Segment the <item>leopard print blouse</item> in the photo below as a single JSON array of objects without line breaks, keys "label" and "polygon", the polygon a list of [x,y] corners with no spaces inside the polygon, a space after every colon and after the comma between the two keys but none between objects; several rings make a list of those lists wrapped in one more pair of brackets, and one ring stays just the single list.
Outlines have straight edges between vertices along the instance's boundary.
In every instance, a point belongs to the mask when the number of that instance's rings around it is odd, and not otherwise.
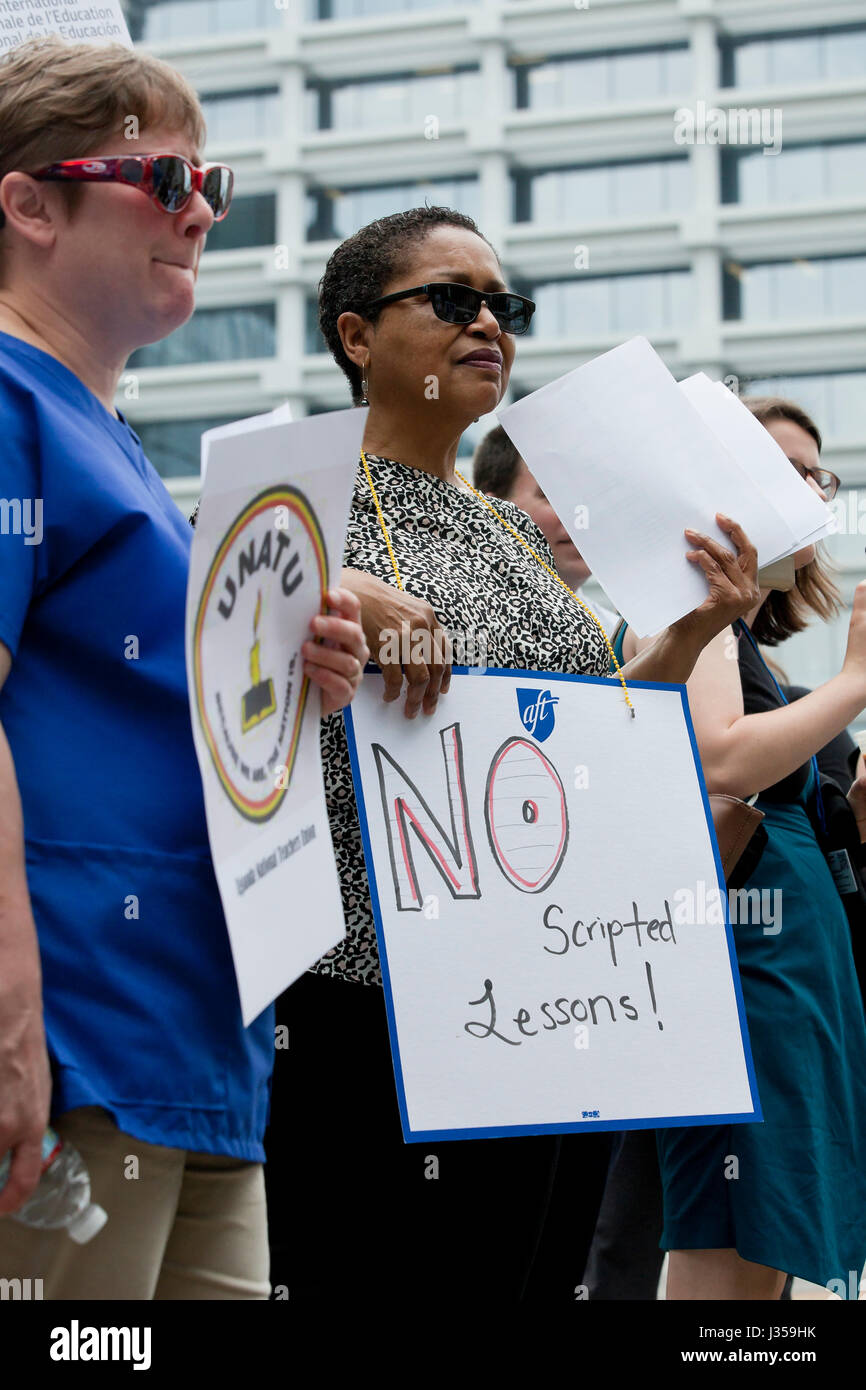
[{"label": "leopard print blouse", "polygon": [[[390,459],[366,455],[406,592],[429,603],[453,641],[455,664],[601,675],[608,675],[608,654],[601,632],[568,593],[490,513],[479,499],[428,473]],[[327,801],[348,935],[313,966],[312,971],[366,984],[382,984],[373,916],[342,713],[336,713],[323,720],[321,742]],[[347,534],[344,563],[397,586],[388,551],[364,471],[359,466]],[[490,499],[501,516],[553,567],[554,559],[545,538],[526,514],[510,502]]]}]

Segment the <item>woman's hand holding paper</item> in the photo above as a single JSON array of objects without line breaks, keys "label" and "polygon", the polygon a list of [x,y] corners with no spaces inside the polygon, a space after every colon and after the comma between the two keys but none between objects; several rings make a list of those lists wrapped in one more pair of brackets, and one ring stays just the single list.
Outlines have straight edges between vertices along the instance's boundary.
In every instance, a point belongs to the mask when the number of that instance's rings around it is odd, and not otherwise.
[{"label": "woman's hand holding paper", "polygon": [[740,526],[719,512],[716,519],[719,526],[730,538],[733,549],[729,549],[706,534],[688,529],[685,534],[692,547],[686,554],[688,560],[703,569],[710,590],[703,603],[652,639],[635,639],[631,631],[627,632],[624,650],[631,658],[623,669],[628,678],[683,683],[689,679],[700,654],[709,643],[735,620],[750,613],[762,600],[757,578],[758,566],[756,549]]},{"label": "woman's hand holding paper", "polygon": [[693,548],[687,552],[687,559],[704,571],[709,587],[708,596],[700,606],[671,626],[671,633],[686,636],[697,633],[702,648],[736,619],[744,616],[760,603],[761,597],[757,579],[758,564],[756,550],[738,524],[719,512],[716,517],[719,526],[731,539],[733,550],[727,548],[704,533],[686,529],[685,534]]}]

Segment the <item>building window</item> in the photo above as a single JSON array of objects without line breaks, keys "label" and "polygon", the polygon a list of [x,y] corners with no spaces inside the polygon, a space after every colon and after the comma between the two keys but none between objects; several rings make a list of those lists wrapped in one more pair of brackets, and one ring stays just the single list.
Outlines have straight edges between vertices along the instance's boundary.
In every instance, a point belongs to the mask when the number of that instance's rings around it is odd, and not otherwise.
[{"label": "building window", "polygon": [[145,422],[130,422],[141,441],[146,454],[162,477],[198,476],[200,472],[200,436],[207,430],[229,423],[236,417],[226,416],[188,420]]},{"label": "building window", "polygon": [[727,261],[725,268],[725,318],[758,321],[824,320],[866,315],[866,256],[843,256],[746,265]]},{"label": "building window", "polygon": [[[471,459],[479,442],[487,431],[495,426],[496,420],[491,417],[484,417],[482,420],[469,425],[461,437],[458,446],[457,457],[467,461]],[[307,415],[310,416],[335,410],[335,405],[320,401],[307,401]]]},{"label": "building window", "polygon": [[129,368],[171,367],[199,363],[275,357],[276,349],[275,307],[273,303],[197,310],[194,316],[167,338],[136,350],[129,359]]},{"label": "building window", "polygon": [[313,189],[308,196],[308,211],[307,240],[344,239],[368,223],[385,216],[428,204],[453,208],[475,218],[479,207],[478,180],[473,177],[358,187]]},{"label": "building window", "polygon": [[722,150],[723,202],[751,205],[789,204],[861,195],[866,188],[866,140],[782,147],[777,155],[767,158],[761,150]]},{"label": "building window", "polygon": [[201,103],[207,126],[207,147],[247,139],[259,141],[274,138],[280,134],[280,96],[278,88],[270,88],[201,97]]},{"label": "building window", "polygon": [[437,9],[460,9],[467,0],[307,0],[307,18],[323,20],[332,19],[351,19]]},{"label": "building window", "polygon": [[392,129],[414,125],[422,134],[427,117],[434,114],[440,123],[458,122],[473,111],[472,97],[478,93],[477,68],[456,68],[448,72],[427,75],[407,74],[391,77],[377,77],[360,81],[310,83],[310,89],[317,94],[317,99],[308,101],[307,117],[317,123],[312,128],[341,130]]},{"label": "building window", "polygon": [[489,415],[483,417],[467,426],[460,438],[458,445],[457,457],[469,462],[472,458],[478,445],[491,429],[495,428],[498,423],[494,416]]},{"label": "building window", "polygon": [[558,57],[536,63],[522,63],[515,66],[515,106],[535,110],[590,107],[599,103],[643,100],[687,91],[690,83],[691,62],[687,45],[663,48],[611,51],[578,56]]},{"label": "building window", "polygon": [[541,339],[585,338],[597,334],[633,332],[653,333],[681,326],[693,312],[692,276],[688,269],[658,272],[589,277],[564,281],[537,283],[528,292],[538,306],[530,329]]},{"label": "building window", "polygon": [[168,3],[138,1],[125,7],[131,35],[134,40],[148,43],[195,36],[217,35],[230,32],[280,27],[282,23],[281,11],[274,5],[273,0],[172,0]]},{"label": "building window", "polygon": [[316,355],[330,352],[318,325],[318,301],[316,296],[308,296],[305,302],[305,332],[304,351],[306,355]]},{"label": "building window", "polygon": [[741,388],[743,395],[775,395],[784,397],[801,406],[813,418],[824,438],[866,439],[866,371],[843,372],[770,377],[749,379]]},{"label": "building window", "polygon": [[743,87],[837,80],[852,78],[861,80],[866,67],[866,24],[840,28],[722,41],[722,86]]},{"label": "building window", "polygon": [[273,245],[276,240],[276,195],[269,193],[234,198],[229,213],[225,219],[214,224],[207,235],[206,251],[212,252]]},{"label": "building window", "polygon": [[537,172],[515,174],[515,221],[579,224],[603,219],[683,210],[689,206],[691,182],[688,158],[669,159],[585,166]]}]

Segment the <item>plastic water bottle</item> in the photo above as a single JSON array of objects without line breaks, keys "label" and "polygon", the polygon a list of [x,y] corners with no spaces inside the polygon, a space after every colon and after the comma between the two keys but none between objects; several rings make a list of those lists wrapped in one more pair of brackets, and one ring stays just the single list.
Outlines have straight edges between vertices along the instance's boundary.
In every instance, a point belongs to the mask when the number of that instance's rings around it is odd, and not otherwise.
[{"label": "plastic water bottle", "polygon": [[[71,1238],[78,1244],[85,1244],[102,1229],[108,1218],[104,1209],[90,1200],[90,1178],[81,1155],[70,1143],[65,1144],[50,1126],[45,1132],[42,1143],[42,1176],[35,1191],[18,1211],[11,1214],[12,1218],[34,1229],[66,1228]],[[11,1157],[7,1154],[0,1158],[0,1189],[4,1185],[11,1165]]]}]

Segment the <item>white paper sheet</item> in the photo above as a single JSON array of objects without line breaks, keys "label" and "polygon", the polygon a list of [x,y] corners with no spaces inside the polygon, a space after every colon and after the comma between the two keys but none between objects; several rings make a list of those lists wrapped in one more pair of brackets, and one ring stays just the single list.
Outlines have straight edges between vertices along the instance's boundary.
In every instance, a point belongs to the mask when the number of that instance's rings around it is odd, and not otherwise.
[{"label": "white paper sheet", "polygon": [[792,534],[792,540],[787,549],[772,559],[782,558],[834,531],[835,527],[830,509],[798,474],[775,439],[738,397],[718,381],[713,381],[702,372],[677,383],[708,426],[777,508]]},{"label": "white paper sheet", "polygon": [[321,608],[323,590],[340,582],[347,519],[367,412],[351,409],[289,423],[257,422],[209,441],[209,463],[192,550],[187,601],[187,662],[193,732],[203,785],[210,844],[230,938],[245,1025],[343,935],[345,930],[324,794],[319,741],[320,692],[302,676],[301,644],[310,637],[309,621]]},{"label": "white paper sheet", "polygon": [[731,544],[714,522],[719,511],[739,522],[757,548],[760,564],[789,552],[797,540],[778,508],[704,421],[645,338],[637,337],[587,363],[503,410],[498,416],[608,596],[640,637],[657,631],[702,604],[708,593],[703,572],[684,557],[690,546],[683,533],[687,526]]},{"label": "white paper sheet", "polygon": [[217,440],[231,438],[248,432],[253,429],[262,428],[292,422],[292,413],[290,405],[286,402],[272,410],[213,428],[203,433],[201,437],[201,479],[203,484],[206,477],[211,444]]}]

